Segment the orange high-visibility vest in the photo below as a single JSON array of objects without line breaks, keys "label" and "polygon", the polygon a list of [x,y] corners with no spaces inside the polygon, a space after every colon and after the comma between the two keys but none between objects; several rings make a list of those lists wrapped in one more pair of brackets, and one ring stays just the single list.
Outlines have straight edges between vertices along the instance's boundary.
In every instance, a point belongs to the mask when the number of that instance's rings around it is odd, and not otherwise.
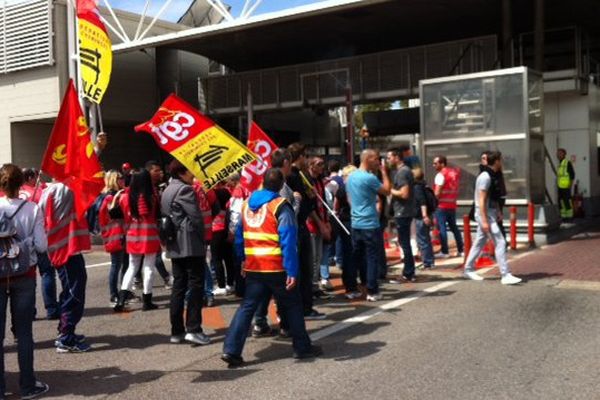
[{"label": "orange high-visibility vest", "polygon": [[[446,209],[455,210],[457,207],[457,202],[459,186],[460,170],[458,169],[447,167],[445,167],[440,171],[444,177],[444,183],[440,194],[438,198],[439,203],[438,207],[442,209]],[[436,187],[437,190],[437,184]]]},{"label": "orange high-visibility vest", "polygon": [[284,271],[282,252],[279,241],[278,224],[276,215],[280,206],[287,201],[283,198],[279,197],[265,204],[255,212],[250,210],[247,199],[242,206],[242,217],[244,244],[246,260],[244,270],[250,272],[272,273]]},{"label": "orange high-visibility vest", "polygon": [[60,220],[54,219],[54,198],[49,195],[45,209],[45,225],[47,233],[48,243],[48,255],[52,265],[56,268],[61,267],[66,264],[70,256],[77,254],[83,251],[91,249],[91,244],[89,230],[85,217],[78,221],[76,215],[74,207],[67,217]]},{"label": "orange high-visibility vest", "polygon": [[120,219],[111,219],[108,212],[108,208],[115,196],[109,194],[104,199],[100,208],[98,218],[101,231],[101,234],[106,252],[112,253],[124,250],[124,241],[125,237],[124,220]]}]

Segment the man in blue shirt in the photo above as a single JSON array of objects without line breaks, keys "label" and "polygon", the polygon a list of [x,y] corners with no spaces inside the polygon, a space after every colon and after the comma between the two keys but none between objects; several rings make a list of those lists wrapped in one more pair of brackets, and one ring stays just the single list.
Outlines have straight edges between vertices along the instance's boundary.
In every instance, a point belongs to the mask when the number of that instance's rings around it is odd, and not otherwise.
[{"label": "man in blue shirt", "polygon": [[[377,237],[380,225],[379,218],[376,208],[377,194],[388,196],[392,187],[386,167],[379,162],[378,154],[374,150],[366,149],[361,154],[361,163],[359,169],[350,176],[346,184],[346,188],[351,206],[351,219],[353,250],[353,258],[360,268],[366,268],[368,301],[377,301],[382,299],[378,286],[378,248],[379,242]],[[353,287],[347,287],[346,297],[353,299],[361,296],[356,287],[356,270],[350,272],[349,279]],[[374,173],[377,169],[381,169],[383,183],[378,180]]]}]

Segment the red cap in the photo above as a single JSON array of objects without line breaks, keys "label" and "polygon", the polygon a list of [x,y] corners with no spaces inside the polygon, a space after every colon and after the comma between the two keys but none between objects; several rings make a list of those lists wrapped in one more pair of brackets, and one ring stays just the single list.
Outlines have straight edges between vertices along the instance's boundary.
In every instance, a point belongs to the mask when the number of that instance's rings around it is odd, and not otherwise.
[{"label": "red cap", "polygon": [[131,164],[127,162],[126,162],[122,164],[122,170],[124,171],[128,171],[132,169]]}]

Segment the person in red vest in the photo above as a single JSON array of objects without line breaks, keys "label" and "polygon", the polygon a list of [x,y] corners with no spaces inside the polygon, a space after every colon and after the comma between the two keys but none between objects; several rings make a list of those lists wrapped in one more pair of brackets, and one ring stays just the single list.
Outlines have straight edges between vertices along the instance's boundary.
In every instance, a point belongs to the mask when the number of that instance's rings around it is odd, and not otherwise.
[{"label": "person in red vest", "polygon": [[124,264],[125,251],[125,230],[124,219],[120,216],[114,218],[110,216],[109,211],[118,201],[118,199],[123,192],[124,180],[121,174],[115,170],[110,170],[105,175],[105,187],[103,191],[105,196],[100,207],[98,218],[105,251],[110,254],[111,262],[111,266],[109,274],[109,284],[110,300],[113,305],[117,303],[118,299],[118,286],[119,274]]},{"label": "person in red vest", "polygon": [[284,183],[283,173],[278,168],[271,168],[264,173],[263,190],[258,190],[242,205],[242,220],[237,229],[234,242],[236,255],[241,262],[246,279],[246,287],[243,301],[236,313],[225,338],[222,358],[231,368],[243,364],[242,352],[255,311],[261,302],[272,293],[276,300],[281,314],[289,326],[289,332],[292,338],[295,358],[311,358],[321,354],[321,349],[311,344],[304,322],[302,298],[297,286],[299,258],[297,252],[297,224],[293,208],[290,203],[279,195]]},{"label": "person in red vest", "polygon": [[59,336],[55,342],[57,353],[74,353],[87,351],[92,347],[85,342],[85,336],[76,334],[76,328],[83,315],[85,304],[87,276],[84,258],[81,253],[91,248],[90,237],[86,218],[78,219],[76,215],[74,193],[62,183],[52,183],[44,192],[40,201],[40,206],[43,211],[48,239],[48,255],[52,265],[56,268],[62,287],[62,291],[59,296],[60,309]]},{"label": "person in red vest", "polygon": [[19,191],[19,198],[26,200],[31,201],[37,204],[41,198],[43,190],[45,189],[46,185],[44,182],[40,182],[38,186],[37,181],[40,172],[32,168],[24,168],[23,171],[25,182]]},{"label": "person in red vest", "polygon": [[458,252],[457,256],[462,257],[464,254],[464,246],[461,234],[456,223],[456,212],[460,178],[460,169],[447,166],[447,160],[445,156],[439,155],[433,159],[433,166],[438,173],[436,175],[434,179],[434,193],[438,200],[438,208],[435,214],[439,229],[439,234],[441,245],[441,253],[435,256],[439,258],[448,258],[449,254],[447,230],[447,225],[454,235]]},{"label": "person in red vest", "polygon": [[150,174],[146,169],[136,170],[132,175],[131,183],[125,194],[120,199],[120,206],[123,211],[127,227],[126,236],[126,251],[129,255],[129,266],[123,279],[117,302],[114,308],[115,312],[123,311],[128,293],[132,288],[135,275],[143,265],[143,312],[158,308],[152,301],[152,288],[156,257],[161,248],[157,222],[159,207],[158,200],[153,190]]}]

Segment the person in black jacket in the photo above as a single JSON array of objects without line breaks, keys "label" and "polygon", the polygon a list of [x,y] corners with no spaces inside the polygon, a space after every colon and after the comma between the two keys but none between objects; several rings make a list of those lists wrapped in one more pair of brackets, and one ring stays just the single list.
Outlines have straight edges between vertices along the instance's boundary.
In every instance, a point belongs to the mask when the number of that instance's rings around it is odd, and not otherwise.
[{"label": "person in black jacket", "polygon": [[420,250],[424,268],[429,269],[434,267],[434,262],[433,249],[430,234],[432,223],[432,212],[435,210],[429,210],[427,206],[426,184],[423,172],[421,168],[417,168],[412,171],[415,179],[414,190],[416,210],[415,211],[415,215],[417,242],[419,249]]}]

